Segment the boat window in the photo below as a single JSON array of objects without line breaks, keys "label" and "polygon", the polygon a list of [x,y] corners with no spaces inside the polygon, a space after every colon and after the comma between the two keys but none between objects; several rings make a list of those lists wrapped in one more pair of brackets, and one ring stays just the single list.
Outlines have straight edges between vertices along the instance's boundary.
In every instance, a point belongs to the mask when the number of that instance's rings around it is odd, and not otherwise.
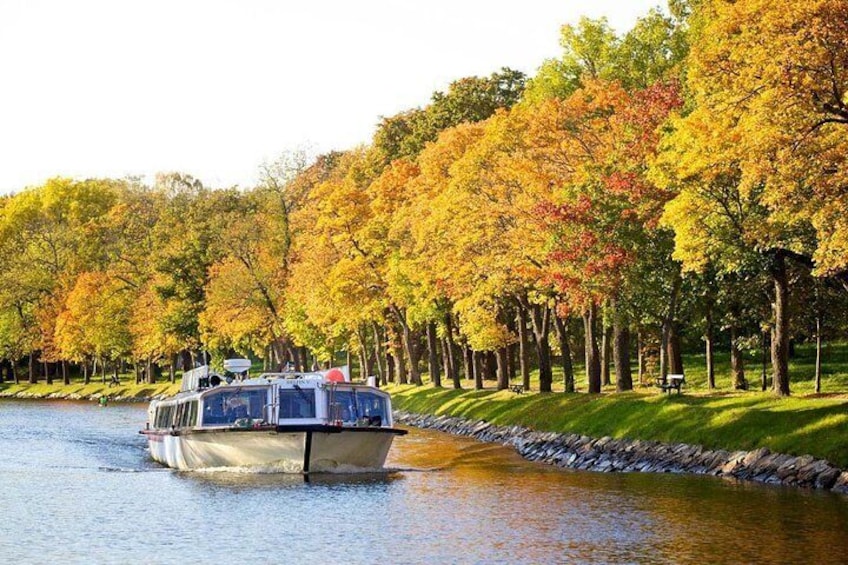
[{"label": "boat window", "polygon": [[196,423],[197,405],[197,401],[193,400],[181,405],[180,409],[179,424],[180,427],[193,427]]},{"label": "boat window", "polygon": [[187,421],[185,425],[188,427],[194,427],[197,422],[197,415],[198,401],[194,399],[190,404]]},{"label": "boat window", "polygon": [[294,419],[315,418],[316,413],[315,398],[315,393],[313,389],[281,389],[279,392],[279,420],[288,419]]},{"label": "boat window", "polygon": [[358,416],[357,413],[356,401],[353,390],[336,390],[328,397],[332,399],[329,408],[329,412],[332,420],[339,420],[346,423],[355,423]]},{"label": "boat window", "polygon": [[243,389],[237,390],[227,390],[217,391],[204,397],[204,403],[203,424],[230,424],[242,418],[263,419],[266,402],[266,388],[247,390]]},{"label": "boat window", "polygon": [[185,403],[179,403],[175,408],[174,424],[176,427],[180,427],[183,425],[182,422],[186,409]]},{"label": "boat window", "polygon": [[388,405],[385,397],[372,392],[348,390],[335,390],[332,395],[332,403],[329,410],[332,420],[339,420],[344,423],[362,425],[381,426],[388,421]]},{"label": "boat window", "polygon": [[157,413],[155,423],[156,428],[168,428],[172,425],[173,405],[162,405],[157,408]]},{"label": "boat window", "polygon": [[377,426],[381,426],[388,421],[387,399],[385,397],[372,392],[360,391],[356,391],[358,418],[363,419],[368,419],[368,425]]}]

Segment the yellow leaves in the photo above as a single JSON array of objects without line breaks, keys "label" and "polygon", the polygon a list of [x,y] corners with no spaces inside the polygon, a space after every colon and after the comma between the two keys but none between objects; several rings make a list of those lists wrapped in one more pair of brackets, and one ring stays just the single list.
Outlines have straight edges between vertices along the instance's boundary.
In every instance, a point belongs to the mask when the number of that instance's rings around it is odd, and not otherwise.
[{"label": "yellow leaves", "polygon": [[466,298],[458,300],[454,309],[458,315],[463,332],[467,337],[469,346],[474,350],[483,351],[490,351],[498,349],[512,343],[515,339],[506,326],[499,320],[496,306],[489,302],[476,301],[472,298]]},{"label": "yellow leaves", "polygon": [[68,359],[79,360],[86,356],[114,359],[128,353],[131,347],[130,321],[134,296],[122,283],[104,272],[86,272],[79,275],[74,286],[65,300],[64,308],[58,316],[55,331],[55,340],[61,356]]},{"label": "yellow leaves", "polygon": [[206,289],[205,307],[198,317],[203,341],[213,348],[220,349],[231,347],[239,351],[248,351],[261,352],[265,345],[281,334],[280,329],[274,327],[281,322],[274,315],[278,306],[271,289],[260,287],[253,273],[246,272],[243,264],[236,257],[228,257],[210,268],[210,279]]},{"label": "yellow leaves", "polygon": [[[747,199],[763,188],[762,203],[773,213],[782,213],[781,223],[811,222],[816,229],[820,242],[831,249],[815,252],[823,271],[848,268],[848,256],[833,251],[832,242],[843,239],[835,222],[820,219],[821,211],[833,207],[834,213],[823,212],[832,217],[845,208],[845,161],[848,150],[848,114],[839,112],[848,85],[848,4],[842,0],[791,0],[779,3],[762,0],[740,2],[706,1],[697,16],[701,19],[690,59],[689,80],[698,108],[685,122],[687,127],[706,131],[687,153],[708,176],[711,167],[726,168],[729,162],[737,166],[740,195]],[[724,151],[715,152],[715,137]]]}]

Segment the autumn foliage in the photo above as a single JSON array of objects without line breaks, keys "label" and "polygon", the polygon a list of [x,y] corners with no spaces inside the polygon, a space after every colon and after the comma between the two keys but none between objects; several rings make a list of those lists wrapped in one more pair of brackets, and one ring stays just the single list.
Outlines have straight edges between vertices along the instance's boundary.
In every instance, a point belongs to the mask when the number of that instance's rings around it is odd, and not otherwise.
[{"label": "autumn foliage", "polygon": [[[538,366],[542,391],[551,391],[554,357],[561,361],[565,391],[575,390],[572,355],[584,354],[589,392],[600,392],[614,360],[618,391],[631,388],[631,352],[643,379],[680,371],[680,349],[706,343],[709,359],[718,334],[735,353],[747,343],[771,344],[775,391],[788,395],[788,338],[812,338],[810,318],[793,300],[811,296],[818,333],[826,288],[848,281],[848,4],[842,0],[705,0],[673,3],[670,15],[654,9],[619,37],[603,19],[562,28],[563,57],[544,62],[534,78],[506,68],[489,76],[460,79],[424,106],[381,119],[371,144],[310,159],[294,153],[262,166],[258,185],[249,189],[210,189],[186,174],[163,174],[150,186],[134,180],[56,179],[5,198],[0,205],[0,354],[14,370],[27,358],[31,380],[56,368],[134,365],[140,378],[226,354],[253,354],[275,369],[288,361],[302,368],[349,358],[364,375],[420,384],[424,370],[438,386],[443,375],[461,387],[461,378],[496,379],[499,389]],[[748,386],[742,366],[735,366],[738,387]]]}]

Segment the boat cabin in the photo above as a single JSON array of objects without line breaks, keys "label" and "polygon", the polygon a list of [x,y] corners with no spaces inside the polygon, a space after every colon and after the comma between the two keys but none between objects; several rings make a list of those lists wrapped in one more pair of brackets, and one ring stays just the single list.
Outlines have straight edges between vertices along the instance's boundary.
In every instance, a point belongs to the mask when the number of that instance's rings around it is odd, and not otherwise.
[{"label": "boat cabin", "polygon": [[243,428],[325,425],[341,427],[392,427],[392,420],[390,398],[388,394],[372,386],[337,380],[327,381],[325,373],[267,373],[251,379],[240,379],[223,378],[219,375],[200,372],[196,369],[184,375],[183,391],[171,398],[151,403],[148,420],[150,428],[164,430],[228,427]]}]

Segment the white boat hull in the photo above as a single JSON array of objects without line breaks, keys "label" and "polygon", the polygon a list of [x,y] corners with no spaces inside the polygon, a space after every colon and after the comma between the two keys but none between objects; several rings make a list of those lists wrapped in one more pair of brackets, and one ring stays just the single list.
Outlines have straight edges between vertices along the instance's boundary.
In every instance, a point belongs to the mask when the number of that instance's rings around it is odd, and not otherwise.
[{"label": "white boat hull", "polygon": [[151,456],[157,462],[179,470],[228,467],[265,467],[280,472],[301,473],[364,470],[377,470],[382,468],[394,437],[401,430],[383,429],[332,428],[327,427],[323,430],[306,430],[290,431],[270,429],[247,430],[221,429],[186,430],[179,433],[144,431],[148,438]]}]

